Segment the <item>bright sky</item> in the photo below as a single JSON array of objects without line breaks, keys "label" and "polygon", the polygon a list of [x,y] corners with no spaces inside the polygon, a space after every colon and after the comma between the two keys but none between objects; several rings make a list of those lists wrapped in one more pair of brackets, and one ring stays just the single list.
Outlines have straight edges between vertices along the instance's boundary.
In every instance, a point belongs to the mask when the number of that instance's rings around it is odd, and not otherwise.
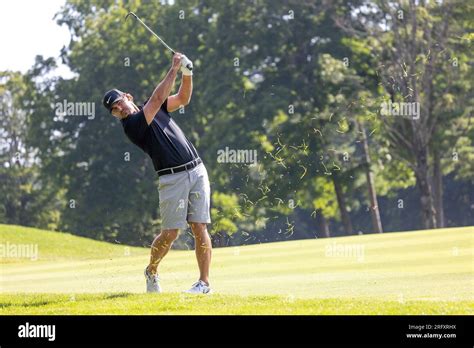
[{"label": "bright sky", "polygon": [[[1,14],[0,27],[2,51],[0,54],[0,70],[18,70],[25,73],[33,64],[35,56],[40,54],[46,57],[53,57],[58,58],[62,47],[68,45],[70,37],[68,29],[64,26],[58,26],[53,18],[55,14],[65,2],[65,0],[47,0],[43,1],[35,0],[7,0],[1,2]],[[57,70],[55,74],[70,78],[71,74],[68,68],[63,66]]]}]

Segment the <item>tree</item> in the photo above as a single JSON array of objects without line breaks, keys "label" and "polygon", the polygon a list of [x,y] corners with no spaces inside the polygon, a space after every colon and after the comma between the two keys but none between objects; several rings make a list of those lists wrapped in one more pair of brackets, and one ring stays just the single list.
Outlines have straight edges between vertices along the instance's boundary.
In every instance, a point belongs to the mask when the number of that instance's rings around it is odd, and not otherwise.
[{"label": "tree", "polygon": [[369,146],[367,138],[366,131],[364,127],[360,122],[356,121],[357,123],[357,130],[361,135],[361,139],[363,152],[364,164],[366,167],[366,171],[367,185],[369,193],[369,197],[371,205],[371,209],[372,225],[376,233],[382,233],[383,231],[379,210],[376,191],[375,187],[374,176],[370,166],[371,162],[369,151]]},{"label": "tree", "polygon": [[[460,19],[472,12],[472,6],[450,2],[416,2],[412,0],[391,2],[385,1],[375,1],[354,9],[357,16],[336,19],[339,25],[360,39],[367,46],[373,48],[373,60],[382,84],[389,95],[385,103],[403,103],[420,107],[419,118],[412,114],[413,119],[381,116],[384,122],[386,134],[390,139],[393,152],[398,158],[404,160],[416,175],[416,184],[420,194],[421,214],[424,229],[437,227],[434,195],[431,180],[431,157],[434,151],[434,144],[440,140],[433,138],[440,124],[448,124],[455,116],[447,111],[445,99],[454,86],[453,79],[456,73],[451,64],[456,51],[466,50],[466,43],[461,41],[463,30]],[[441,176],[436,174],[439,182]]]},{"label": "tree", "polygon": [[60,216],[58,202],[61,192],[56,190],[47,177],[41,175],[40,168],[41,163],[35,160],[36,148],[32,145],[28,136],[28,131],[31,120],[30,110],[23,100],[32,87],[31,81],[25,76],[17,72],[0,72],[0,132],[1,136],[0,147],[0,195],[2,199],[0,206],[0,221],[9,224],[15,224],[53,229],[57,229]]}]

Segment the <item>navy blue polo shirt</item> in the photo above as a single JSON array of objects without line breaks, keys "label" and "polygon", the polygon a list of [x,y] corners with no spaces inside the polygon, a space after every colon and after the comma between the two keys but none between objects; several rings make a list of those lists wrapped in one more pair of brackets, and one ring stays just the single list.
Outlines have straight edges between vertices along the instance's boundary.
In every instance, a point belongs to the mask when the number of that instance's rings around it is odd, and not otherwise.
[{"label": "navy blue polo shirt", "polygon": [[142,106],[138,112],[129,115],[125,118],[121,120],[124,131],[129,139],[151,157],[155,170],[156,171],[185,164],[199,157],[197,151],[193,145],[186,137],[183,132],[177,124],[171,117],[167,109],[167,98],[149,125],[148,126]]}]

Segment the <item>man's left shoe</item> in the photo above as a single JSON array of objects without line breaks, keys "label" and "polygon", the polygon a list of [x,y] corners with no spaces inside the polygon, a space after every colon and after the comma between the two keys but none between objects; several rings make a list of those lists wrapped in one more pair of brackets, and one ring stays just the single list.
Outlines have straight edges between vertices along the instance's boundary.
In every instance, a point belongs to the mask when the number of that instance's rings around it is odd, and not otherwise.
[{"label": "man's left shoe", "polygon": [[159,283],[160,279],[158,275],[149,273],[148,268],[145,268],[144,274],[146,279],[146,289],[147,293],[161,293],[162,291],[161,287]]},{"label": "man's left shoe", "polygon": [[212,293],[212,289],[204,282],[201,280],[200,280],[195,283],[192,286],[189,290],[183,292],[186,292],[184,293],[197,294],[210,294]]}]

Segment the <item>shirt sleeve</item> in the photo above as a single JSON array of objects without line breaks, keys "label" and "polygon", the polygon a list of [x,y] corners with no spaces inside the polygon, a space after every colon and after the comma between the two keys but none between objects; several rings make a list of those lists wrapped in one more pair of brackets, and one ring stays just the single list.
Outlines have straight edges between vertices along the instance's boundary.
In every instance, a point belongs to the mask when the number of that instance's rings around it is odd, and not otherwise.
[{"label": "shirt sleeve", "polygon": [[126,134],[134,143],[141,142],[143,139],[148,126],[143,110],[140,110],[139,112],[130,115],[125,119],[123,121],[124,130]]}]

